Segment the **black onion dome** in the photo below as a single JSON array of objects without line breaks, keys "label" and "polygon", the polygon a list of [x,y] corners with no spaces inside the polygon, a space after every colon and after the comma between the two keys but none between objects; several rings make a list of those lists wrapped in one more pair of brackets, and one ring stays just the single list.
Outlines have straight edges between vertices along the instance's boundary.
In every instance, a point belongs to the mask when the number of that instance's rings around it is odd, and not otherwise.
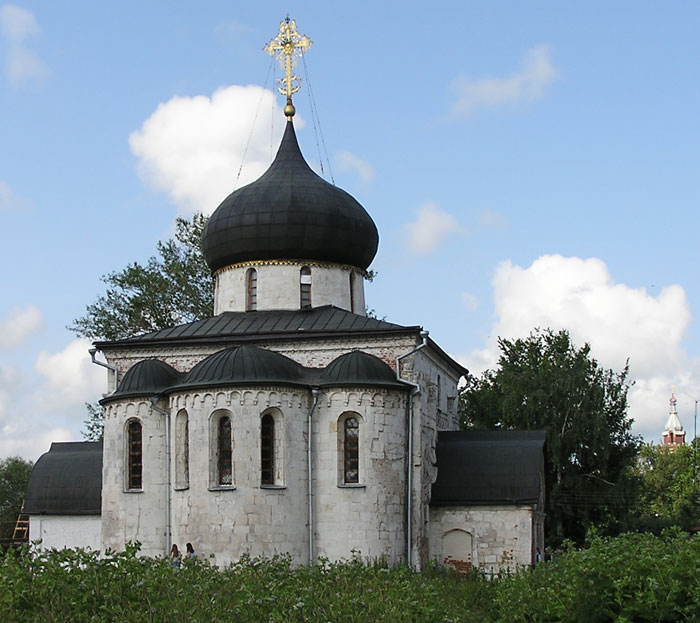
[{"label": "black onion dome", "polygon": [[257,180],[235,191],[226,198],[212,214],[203,232],[202,239],[203,254],[212,272],[235,263],[259,260],[300,260],[339,263],[367,269],[376,254],[378,243],[378,232],[370,216],[350,194],[325,181],[308,166],[301,153],[292,123],[288,122],[277,155],[268,170]]},{"label": "black onion dome", "polygon": [[319,386],[375,386],[410,389],[408,385],[398,381],[394,372],[387,364],[377,357],[361,351],[352,351],[336,358],[324,369],[319,378]]},{"label": "black onion dome", "polygon": [[303,385],[301,366],[291,359],[273,351],[253,346],[238,346],[219,351],[209,356],[194,366],[177,389],[192,387],[255,384],[280,384]]},{"label": "black onion dome", "polygon": [[138,362],[129,369],[119,383],[117,390],[112,394],[100,401],[101,405],[109,401],[131,396],[147,396],[161,393],[181,380],[181,374],[171,366],[162,361],[155,359],[149,359]]}]

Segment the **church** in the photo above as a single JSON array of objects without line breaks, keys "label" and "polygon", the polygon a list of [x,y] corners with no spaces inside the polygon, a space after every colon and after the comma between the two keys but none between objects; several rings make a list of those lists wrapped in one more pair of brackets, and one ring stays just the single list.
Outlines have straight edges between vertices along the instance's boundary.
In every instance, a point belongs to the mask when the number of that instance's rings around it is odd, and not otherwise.
[{"label": "church", "polygon": [[35,463],[24,504],[30,519],[30,540],[41,539],[41,547],[84,547],[120,550],[130,541],[139,541],[143,555],[166,556],[172,544],[193,543],[200,557],[222,567],[244,556],[289,555],[296,565],[358,557],[423,569],[430,560],[462,570],[475,566],[490,571],[534,563],[536,548],[543,549],[544,497],[543,458],[544,432],[459,431],[458,388],[467,371],[438,345],[420,325],[405,326],[366,316],[364,282],[379,245],[379,235],[371,216],[352,196],[318,176],[305,161],[294,130],[292,94],[299,88],[293,60],[312,44],[288,18],[266,49],[278,54],[286,73],[279,90],[286,95],[286,127],[275,159],[261,178],[233,192],[211,213],[200,243],[216,287],[213,317],[125,339],[93,343],[92,359],[108,369],[104,407],[104,441],[57,443]]}]

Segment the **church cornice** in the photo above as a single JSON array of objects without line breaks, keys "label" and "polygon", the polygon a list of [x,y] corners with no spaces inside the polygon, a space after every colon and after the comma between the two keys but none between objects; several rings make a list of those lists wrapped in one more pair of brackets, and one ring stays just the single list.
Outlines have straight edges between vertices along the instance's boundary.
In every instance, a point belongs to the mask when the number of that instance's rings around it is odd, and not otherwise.
[{"label": "church cornice", "polygon": [[367,271],[351,265],[345,264],[325,262],[314,260],[281,260],[271,259],[269,260],[253,260],[231,264],[216,270],[213,274],[214,278],[228,271],[245,268],[260,266],[296,266],[301,267],[305,266],[321,268],[338,268],[349,272],[353,271],[357,271],[366,279],[369,273]]}]

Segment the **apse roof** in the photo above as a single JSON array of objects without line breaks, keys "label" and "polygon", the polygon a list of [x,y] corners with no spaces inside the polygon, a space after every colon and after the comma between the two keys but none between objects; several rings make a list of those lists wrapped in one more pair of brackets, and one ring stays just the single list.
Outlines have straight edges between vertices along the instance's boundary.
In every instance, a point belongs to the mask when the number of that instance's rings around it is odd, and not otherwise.
[{"label": "apse roof", "polygon": [[351,195],[321,178],[309,167],[300,151],[291,119],[287,124],[277,155],[268,170],[257,180],[231,193],[212,214],[203,232],[201,245],[203,254],[212,272],[233,264],[257,260],[311,260],[352,265],[366,270],[376,254],[378,243],[378,232],[370,216]]},{"label": "apse roof", "polygon": [[139,362],[132,366],[125,374],[119,383],[118,389],[114,393],[100,401],[101,404],[116,399],[132,396],[140,396],[157,394],[176,383],[182,376],[179,372],[166,363],[156,359],[148,359]]},{"label": "apse roof", "polygon": [[295,310],[277,310],[242,312],[227,311],[215,316],[185,324],[119,340],[95,342],[96,347],[161,343],[174,344],[199,343],[213,341],[218,342],[272,339],[304,336],[323,337],[363,335],[398,333],[416,333],[421,330],[421,326],[404,326],[370,317],[358,315],[331,305]]},{"label": "apse roof", "polygon": [[41,456],[33,467],[28,484],[24,507],[24,512],[28,514],[73,515],[99,515],[101,510],[102,464],[102,441],[98,442],[53,442],[49,451]]},{"label": "apse roof", "polygon": [[370,354],[359,351],[353,351],[339,356],[328,365],[319,376],[319,386],[355,386],[368,385],[407,388],[406,384],[397,380],[395,373],[384,361]]},{"label": "apse roof", "polygon": [[431,506],[489,505],[494,504],[533,504],[539,501],[542,482],[543,449],[546,435],[544,431],[443,431],[438,433],[437,450],[438,477],[432,487]]},{"label": "apse roof", "polygon": [[179,385],[172,389],[210,386],[279,383],[287,385],[304,385],[304,379],[301,365],[284,355],[266,349],[244,345],[219,351],[207,357],[194,366]]}]

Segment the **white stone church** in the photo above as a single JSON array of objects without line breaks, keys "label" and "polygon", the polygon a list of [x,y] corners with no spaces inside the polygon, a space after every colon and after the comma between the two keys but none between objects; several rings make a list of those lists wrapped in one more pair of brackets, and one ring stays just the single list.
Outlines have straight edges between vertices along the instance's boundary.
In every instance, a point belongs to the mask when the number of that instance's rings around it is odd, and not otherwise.
[{"label": "white stone church", "polygon": [[31,477],[24,509],[30,516],[30,540],[41,539],[43,547],[123,548],[128,541],[140,541],[144,555],[166,556],[172,544],[193,543],[200,556],[222,567],[243,556],[290,555],[296,564],[312,564],[321,557],[336,560],[358,556],[421,569],[430,559],[461,569],[473,566],[489,570],[533,563],[536,546],[543,549],[543,433],[458,431],[458,384],[467,371],[445,353],[420,326],[403,326],[365,315],[364,279],[378,248],[378,232],[370,216],[351,195],[320,178],[305,162],[297,142],[289,97],[286,128],[275,161],[258,180],[231,193],[213,213],[202,236],[202,251],[215,279],[214,317],[122,340],[94,343],[109,366],[107,392],[101,402],[105,413],[104,442],[55,443],[37,462]]}]

